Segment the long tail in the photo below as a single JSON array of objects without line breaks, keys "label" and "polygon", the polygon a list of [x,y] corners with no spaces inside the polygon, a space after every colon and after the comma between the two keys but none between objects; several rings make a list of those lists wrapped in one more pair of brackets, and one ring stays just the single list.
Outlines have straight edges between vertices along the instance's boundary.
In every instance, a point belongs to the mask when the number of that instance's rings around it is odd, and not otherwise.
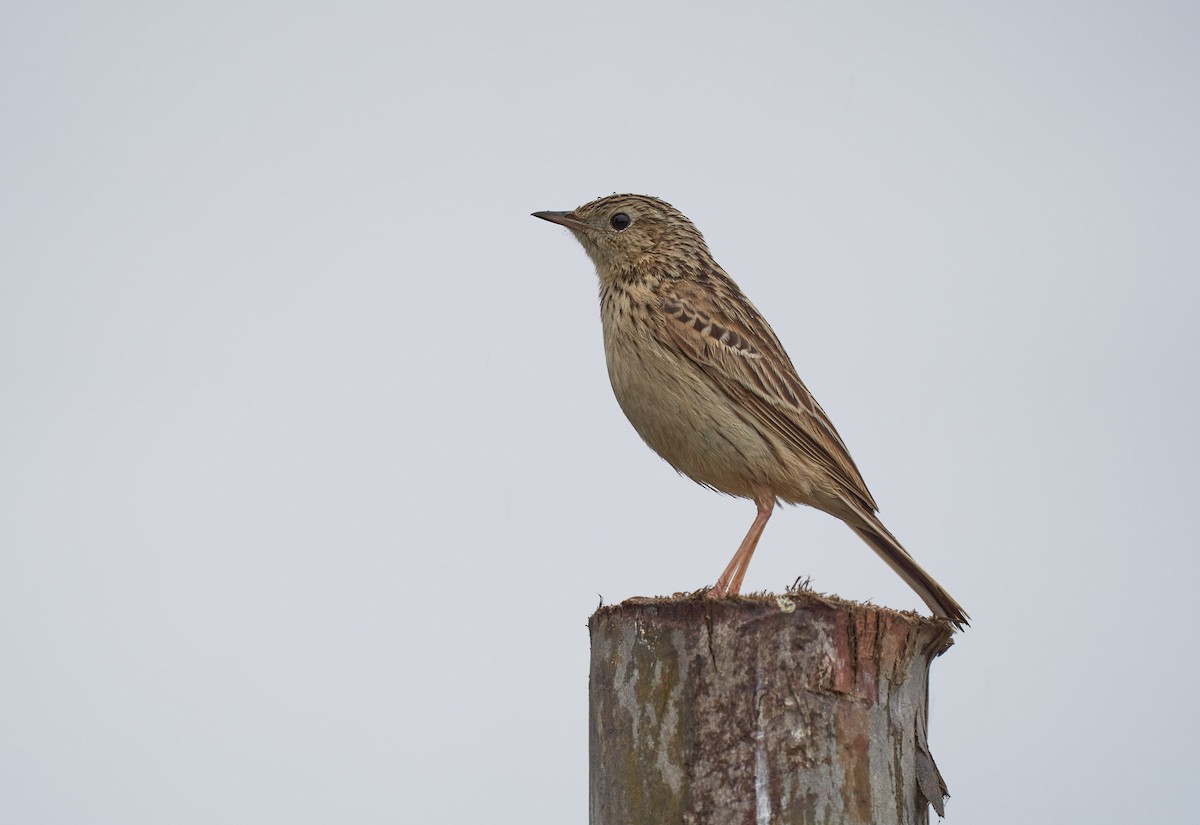
[{"label": "long tail", "polygon": [[935,614],[948,620],[960,629],[969,624],[969,616],[950,594],[919,565],[875,515],[860,509],[857,514],[862,520],[862,524],[847,523],[922,599]]}]

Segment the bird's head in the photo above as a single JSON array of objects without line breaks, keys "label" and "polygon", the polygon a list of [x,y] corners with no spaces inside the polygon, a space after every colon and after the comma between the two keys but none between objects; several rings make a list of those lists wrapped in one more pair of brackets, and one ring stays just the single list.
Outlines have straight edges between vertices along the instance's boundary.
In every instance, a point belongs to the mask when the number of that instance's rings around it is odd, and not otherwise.
[{"label": "bird's head", "polygon": [[633,273],[659,263],[668,264],[675,258],[681,264],[700,255],[707,259],[708,254],[701,234],[685,216],[666,202],[650,196],[626,194],[603,197],[567,212],[537,211],[533,216],[564,226],[572,231],[595,264],[601,279],[627,277]]}]

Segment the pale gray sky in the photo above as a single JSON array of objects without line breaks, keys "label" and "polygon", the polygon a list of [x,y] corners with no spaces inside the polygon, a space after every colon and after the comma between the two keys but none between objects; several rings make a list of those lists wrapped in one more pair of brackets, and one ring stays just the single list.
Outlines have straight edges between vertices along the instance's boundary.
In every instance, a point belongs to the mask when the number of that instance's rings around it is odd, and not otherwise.
[{"label": "pale gray sky", "polygon": [[[0,819],[6,823],[582,823],[587,816],[586,619],[596,603],[711,584],[751,522],[754,505],[714,495],[679,477],[640,443],[611,396],[603,364],[594,272],[569,233],[528,216],[622,190],[663,196],[696,221],[717,257],[765,314],[849,445],[891,528],[971,613],[975,624],[934,667],[930,744],[951,789],[948,823],[1183,821],[1194,813],[1198,554],[1195,529],[1200,286],[1200,13],[1193,3],[822,4],[609,3],[212,3],[8,3],[0,19],[0,717]],[[921,603],[844,525],[818,512],[790,507],[771,520],[746,586],[777,591],[803,574],[819,589],[908,609]]]}]

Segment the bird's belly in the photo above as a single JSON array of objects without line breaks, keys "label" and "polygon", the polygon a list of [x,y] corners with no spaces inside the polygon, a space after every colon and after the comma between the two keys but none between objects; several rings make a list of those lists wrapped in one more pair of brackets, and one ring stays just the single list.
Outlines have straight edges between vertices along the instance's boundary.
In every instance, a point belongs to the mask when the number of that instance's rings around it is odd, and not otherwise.
[{"label": "bird's belly", "polygon": [[605,341],[609,376],[618,403],[641,438],[675,469],[702,484],[736,496],[753,497],[755,490],[775,487],[771,479],[780,459],[760,431],[737,415],[734,407],[696,367],[660,350],[657,343],[636,349],[618,342]]}]

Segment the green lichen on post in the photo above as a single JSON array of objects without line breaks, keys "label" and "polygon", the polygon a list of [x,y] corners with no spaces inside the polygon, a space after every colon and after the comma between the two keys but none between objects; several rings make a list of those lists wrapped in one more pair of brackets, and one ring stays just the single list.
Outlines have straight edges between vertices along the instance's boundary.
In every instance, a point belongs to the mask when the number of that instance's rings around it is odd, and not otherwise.
[{"label": "green lichen on post", "polygon": [[669,816],[682,809],[681,786],[681,731],[669,717],[676,711],[677,703],[672,701],[679,688],[677,651],[673,648],[670,637],[661,627],[638,625],[630,668],[625,677],[632,681],[632,701],[626,709],[634,719],[634,736],[633,751],[640,756],[640,760],[629,760],[629,769],[637,772],[626,776],[626,781],[640,789],[637,809]]}]

